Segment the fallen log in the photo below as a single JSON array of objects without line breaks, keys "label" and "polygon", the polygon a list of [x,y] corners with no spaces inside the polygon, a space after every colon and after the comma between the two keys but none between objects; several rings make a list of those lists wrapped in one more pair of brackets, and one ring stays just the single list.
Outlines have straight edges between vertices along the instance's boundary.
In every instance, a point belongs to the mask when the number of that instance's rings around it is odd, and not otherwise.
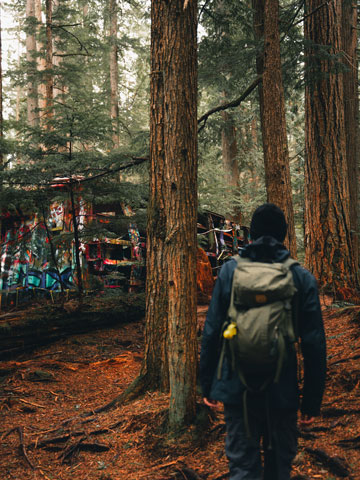
[{"label": "fallen log", "polygon": [[110,298],[90,299],[88,304],[84,305],[82,309],[75,312],[67,312],[59,307],[48,305],[29,312],[24,311],[20,317],[4,326],[0,325],[0,360],[5,360],[13,358],[23,353],[31,351],[41,346],[49,344],[75,334],[82,334],[98,328],[139,320],[145,315],[145,299],[144,294],[138,294],[125,294]]}]

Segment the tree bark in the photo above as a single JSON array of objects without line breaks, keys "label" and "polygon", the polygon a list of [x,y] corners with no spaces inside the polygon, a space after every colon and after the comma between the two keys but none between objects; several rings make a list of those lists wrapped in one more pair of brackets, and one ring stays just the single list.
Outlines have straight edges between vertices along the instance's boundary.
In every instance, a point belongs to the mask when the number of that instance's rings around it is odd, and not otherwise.
[{"label": "tree bark", "polygon": [[264,2],[260,0],[253,0],[254,18],[254,32],[257,40],[264,39],[264,48],[257,58],[257,73],[263,75],[262,82],[259,86],[260,111],[265,169],[265,178],[268,201],[277,205],[283,210],[288,224],[288,230],[285,242],[292,256],[296,257],[297,250],[290,173],[285,113],[285,106],[282,79],[280,49],[279,18],[279,0],[268,0]]},{"label": "tree bark", "polygon": [[357,21],[358,17],[357,8],[357,2],[353,0],[344,0],[342,3],[342,47],[344,54],[344,63],[347,69],[343,76],[344,84],[344,113],[346,137],[346,154],[348,170],[350,205],[350,216],[351,236],[355,266],[359,265],[358,218],[359,203],[358,198],[358,167],[359,159],[358,136],[359,130],[358,123],[359,119],[358,110],[359,106],[358,95],[358,77],[357,42]]},{"label": "tree bark", "polygon": [[38,117],[37,110],[38,106],[37,97],[37,87],[35,79],[36,63],[36,39],[34,27],[31,25],[31,21],[35,19],[35,0],[26,0],[26,18],[28,22],[28,30],[26,33],[26,58],[28,63],[27,78],[28,76],[27,87],[27,121],[29,126],[34,127],[38,124]]},{"label": "tree bark", "polygon": [[113,130],[112,140],[115,148],[119,148],[119,108],[118,103],[119,99],[118,90],[118,83],[119,79],[118,68],[118,57],[117,34],[118,27],[117,16],[117,0],[110,0],[109,8],[110,12],[110,60],[109,64],[110,68],[110,113],[112,122]]},{"label": "tree bark", "polygon": [[[337,71],[337,58],[329,57],[328,54],[339,55],[341,48],[341,30],[342,4],[341,0],[334,0],[306,17],[304,28],[305,37],[309,46],[306,51],[305,132],[306,159],[305,164],[305,263],[318,279],[322,289],[338,298],[349,298],[356,284],[356,269],[352,250],[349,196],[348,167],[346,157],[346,142],[344,116],[344,100],[343,75]],[[308,12],[314,11],[322,2],[318,0],[307,0],[306,7]],[[325,48],[327,56],[323,54]]]}]

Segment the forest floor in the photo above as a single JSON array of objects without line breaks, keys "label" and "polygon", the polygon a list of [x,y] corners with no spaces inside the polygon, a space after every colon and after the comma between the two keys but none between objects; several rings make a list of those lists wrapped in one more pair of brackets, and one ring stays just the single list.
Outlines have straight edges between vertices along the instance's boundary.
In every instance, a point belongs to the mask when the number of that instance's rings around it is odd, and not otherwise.
[{"label": "forest floor", "polygon": [[[136,377],[140,369],[143,350],[143,320],[71,336],[21,356],[15,360],[0,362],[0,370],[9,372],[0,379],[0,480],[214,480],[227,479],[227,462],[224,453],[224,419],[220,410],[205,428],[204,423],[192,426],[179,438],[167,438],[163,428],[169,396],[158,393],[149,393],[128,404],[88,417],[81,415],[107,403],[124,390]],[[360,331],[359,308],[344,308],[324,305],[324,321],[328,345],[328,378],[322,413],[310,430],[300,432],[298,453],[293,468],[293,479],[325,479],[349,478],[360,480],[360,363]],[[204,323],[207,306],[198,306],[199,329]]]}]

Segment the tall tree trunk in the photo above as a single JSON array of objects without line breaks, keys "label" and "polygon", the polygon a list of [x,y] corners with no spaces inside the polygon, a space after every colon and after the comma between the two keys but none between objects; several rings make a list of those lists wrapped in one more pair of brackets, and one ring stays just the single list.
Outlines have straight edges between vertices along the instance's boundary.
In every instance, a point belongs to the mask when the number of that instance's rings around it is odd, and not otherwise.
[{"label": "tall tree trunk", "polygon": [[119,108],[118,103],[119,99],[118,90],[118,83],[119,79],[118,70],[118,57],[117,34],[118,27],[117,16],[118,15],[117,8],[117,0],[110,0],[109,8],[110,12],[110,63],[109,61],[110,69],[110,112],[112,123],[113,133],[112,138],[115,149],[119,147]]},{"label": "tall tree trunk", "polygon": [[[222,134],[222,156],[223,166],[225,173],[225,179],[227,184],[235,190],[239,191],[239,172],[237,156],[238,152],[236,129],[232,116],[227,111],[223,111],[222,114],[223,123]],[[241,213],[238,209],[234,214],[234,220],[239,223],[241,223]]]},{"label": "tall tree trunk", "polygon": [[146,281],[145,349],[144,361],[142,367],[142,374],[148,377],[154,389],[165,391],[169,390],[169,378],[167,350],[168,325],[167,321],[168,309],[168,288],[165,249],[165,234],[167,222],[164,206],[165,184],[165,172],[164,167],[165,155],[164,132],[165,114],[164,91],[164,42],[165,30],[162,25],[162,20],[164,13],[164,2],[160,2],[157,9],[153,3],[151,14],[151,61],[150,84],[150,137],[149,196],[147,230]]},{"label": "tall tree trunk", "polygon": [[346,158],[346,141],[344,119],[344,102],[343,75],[337,71],[335,63],[338,59],[323,56],[323,49],[331,47],[328,53],[338,56],[341,50],[341,30],[342,4],[341,0],[335,0],[325,5],[321,0],[306,0],[306,11],[315,13],[306,17],[304,28],[305,37],[309,46],[306,51],[305,134],[306,159],[305,164],[305,263],[318,279],[321,287],[339,298],[348,298],[356,284],[356,269],[351,246],[348,169]]},{"label": "tall tree trunk", "polygon": [[358,77],[357,42],[357,2],[353,0],[344,0],[342,4],[342,47],[344,54],[344,63],[347,69],[343,76],[344,84],[344,113],[346,137],[346,155],[348,168],[350,207],[350,221],[352,242],[355,264],[358,268],[359,260],[358,219],[359,206],[358,195],[358,169],[359,155],[358,140],[359,128],[358,123],[359,119],[358,110],[359,106],[358,95]]},{"label": "tall tree trunk", "polygon": [[[1,10],[0,13],[0,140],[4,139],[3,138],[3,85],[2,66],[2,35],[1,14]],[[0,148],[0,165],[4,164],[3,163],[3,157],[2,148]]]},{"label": "tall tree trunk", "polygon": [[262,53],[257,57],[257,67],[258,73],[263,75],[259,91],[261,122],[265,169],[265,178],[268,201],[277,205],[284,211],[288,226],[288,231],[285,243],[289,249],[292,256],[295,257],[297,251],[291,185],[286,125],[284,96],[282,80],[280,48],[279,19],[279,0],[268,0],[264,2],[260,0],[253,0],[254,16],[254,30],[257,40],[264,38],[264,45]]},{"label": "tall tree trunk", "polygon": [[[22,94],[22,87],[18,84],[16,87],[16,93],[15,114],[15,118],[17,122],[20,120],[20,110]],[[21,50],[20,51],[21,42],[21,38],[20,23],[18,23],[17,26],[16,36],[17,44],[17,68],[20,68]]]},{"label": "tall tree trunk", "polygon": [[35,80],[36,64],[36,41],[35,30],[31,23],[35,17],[35,0],[26,0],[26,18],[28,22],[27,27],[28,29],[26,33],[26,57],[28,64],[27,99],[27,121],[30,127],[36,126],[38,119],[37,109],[38,105],[37,98],[37,85]]},{"label": "tall tree trunk", "polygon": [[[197,209],[197,50],[196,46],[197,0],[176,0],[170,3],[153,0],[151,12],[152,25],[151,29],[150,172],[150,194],[147,243],[148,253],[147,267],[146,362],[153,361],[146,367],[160,365],[160,370],[154,373],[163,385],[167,375],[164,369],[168,361],[170,388],[170,400],[169,417],[171,429],[176,430],[193,418],[195,411],[196,363],[197,354],[196,341],[196,235]],[[158,361],[154,363],[154,354]]]},{"label": "tall tree trunk", "polygon": [[164,127],[165,147],[165,211],[167,215],[166,244],[169,292],[168,320],[169,324],[169,349],[170,407],[169,413],[170,427],[175,430],[192,420],[195,415],[195,406],[197,351],[196,327],[197,321],[197,288],[196,284],[197,222],[197,0],[176,0],[168,4],[163,21],[166,30],[164,75],[165,85],[164,95],[166,114]]},{"label": "tall tree trunk", "polygon": [[45,89],[46,93],[46,116],[49,120],[53,115],[53,51],[52,18],[53,4],[52,0],[46,0],[46,65],[46,85]]},{"label": "tall tree trunk", "polygon": [[[53,99],[63,103],[65,95],[68,89],[62,77],[59,72],[59,68],[62,62],[62,58],[63,51],[60,50],[61,40],[58,34],[52,34],[52,40],[53,50],[52,54],[53,82]],[[52,0],[53,3],[52,8],[54,12],[58,12],[61,6],[61,0]],[[59,28],[54,31],[59,33]]]},{"label": "tall tree trunk", "polygon": [[[37,58],[37,68],[39,72],[43,72],[46,67],[46,63],[44,54],[45,52],[45,46],[41,38],[42,22],[42,13],[41,0],[35,0],[35,15],[38,23],[37,28],[37,51],[39,56]],[[44,112],[46,105],[46,89],[45,80],[43,75],[38,84],[38,104],[39,110],[40,122],[41,124],[41,118]]]}]

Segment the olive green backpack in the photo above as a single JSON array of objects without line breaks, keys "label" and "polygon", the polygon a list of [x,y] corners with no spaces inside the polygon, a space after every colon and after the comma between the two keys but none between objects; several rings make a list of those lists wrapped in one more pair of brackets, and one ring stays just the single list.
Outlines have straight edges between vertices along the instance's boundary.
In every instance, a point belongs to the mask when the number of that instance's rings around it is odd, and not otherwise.
[{"label": "olive green backpack", "polygon": [[234,271],[230,304],[228,311],[228,319],[222,330],[223,344],[218,372],[220,378],[223,358],[227,351],[230,355],[233,370],[237,372],[242,382],[248,390],[252,391],[251,382],[253,377],[264,378],[263,382],[256,390],[263,390],[272,382],[278,382],[289,346],[293,346],[297,339],[293,301],[296,291],[290,267],[299,263],[289,257],[284,263],[278,262],[274,263],[254,262],[247,258],[236,256],[237,266]]}]

